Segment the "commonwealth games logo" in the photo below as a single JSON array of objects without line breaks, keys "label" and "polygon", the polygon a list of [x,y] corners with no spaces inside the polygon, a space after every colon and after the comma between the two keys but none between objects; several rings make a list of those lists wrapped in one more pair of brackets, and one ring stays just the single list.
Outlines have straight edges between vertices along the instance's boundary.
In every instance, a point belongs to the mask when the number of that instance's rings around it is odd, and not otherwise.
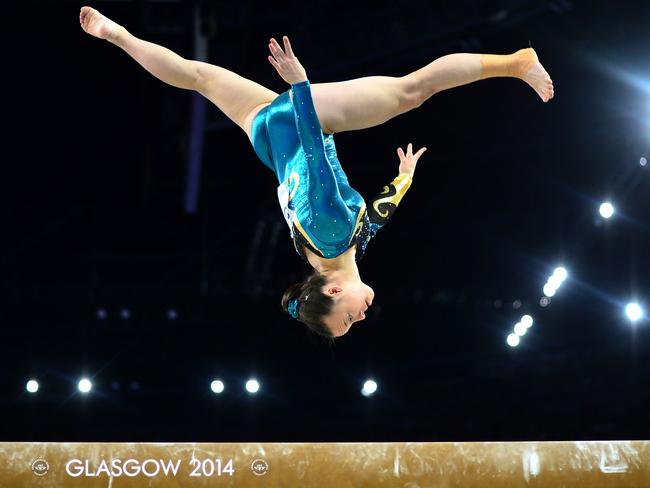
[{"label": "commonwealth games logo", "polygon": [[46,460],[42,459],[37,459],[32,463],[31,468],[32,472],[37,476],[44,476],[48,473],[49,469],[49,465]]}]

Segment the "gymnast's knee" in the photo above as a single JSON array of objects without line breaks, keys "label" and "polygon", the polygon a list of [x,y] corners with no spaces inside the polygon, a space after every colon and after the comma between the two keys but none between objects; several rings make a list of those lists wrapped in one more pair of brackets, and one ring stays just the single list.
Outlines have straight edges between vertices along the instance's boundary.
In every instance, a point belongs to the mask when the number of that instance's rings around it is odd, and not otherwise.
[{"label": "gymnast's knee", "polygon": [[422,85],[417,78],[409,75],[406,75],[400,78],[401,85],[400,96],[400,111],[407,112],[421,106],[432,94],[430,93],[425,93]]}]

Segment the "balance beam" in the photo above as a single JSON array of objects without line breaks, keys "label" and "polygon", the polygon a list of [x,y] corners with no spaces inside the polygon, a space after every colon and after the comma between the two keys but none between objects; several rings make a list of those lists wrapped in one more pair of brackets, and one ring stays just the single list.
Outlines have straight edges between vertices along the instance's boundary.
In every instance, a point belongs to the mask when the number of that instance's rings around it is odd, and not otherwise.
[{"label": "balance beam", "polygon": [[612,487],[650,487],[650,441],[594,441],[580,442],[381,443],[55,443],[0,443],[0,486],[4,488],[23,487],[82,487],[86,488],[157,487],[301,487],[371,488],[384,487],[422,488],[427,487],[572,487],[589,488]]}]

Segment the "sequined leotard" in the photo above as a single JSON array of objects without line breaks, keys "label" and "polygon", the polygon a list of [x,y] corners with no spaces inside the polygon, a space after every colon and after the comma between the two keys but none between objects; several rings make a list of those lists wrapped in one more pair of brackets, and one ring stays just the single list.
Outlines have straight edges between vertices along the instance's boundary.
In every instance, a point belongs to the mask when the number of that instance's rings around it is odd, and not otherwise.
[{"label": "sequined leotard", "polygon": [[372,199],[371,205],[367,208],[364,200],[358,192],[351,187],[338,159],[333,134],[323,133],[315,110],[309,80],[290,85],[291,89],[278,96],[271,104],[259,111],[252,123],[252,141],[255,152],[265,165],[275,173],[280,184],[277,189],[278,198],[297,253],[306,261],[303,245],[320,257],[333,258],[342,254],[353,245],[357,244],[355,259],[359,261],[363,256],[369,241],[393,214],[397,206],[412,183],[412,177],[408,174],[400,174]]}]

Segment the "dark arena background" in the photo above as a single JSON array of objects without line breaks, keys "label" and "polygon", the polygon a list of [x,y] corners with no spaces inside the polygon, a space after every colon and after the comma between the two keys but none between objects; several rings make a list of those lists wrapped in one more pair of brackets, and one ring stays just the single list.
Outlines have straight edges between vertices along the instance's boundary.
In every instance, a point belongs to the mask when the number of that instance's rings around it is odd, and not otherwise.
[{"label": "dark arena background", "polygon": [[[468,0],[455,2],[223,1],[11,1],[3,6],[4,147],[0,242],[0,437],[0,454],[48,443],[282,443],[308,443],[311,447],[408,443],[520,446],[519,442],[644,441],[650,435],[650,1]],[[157,81],[120,48],[86,34],[78,25],[81,6],[90,5],[140,38],[163,45],[184,57],[220,65],[280,93],[290,89],[267,60],[269,38],[287,35],[312,84],[378,75],[403,76],[446,54],[461,52],[506,54],[532,45],[554,81],[555,98],[544,104],[528,85],[512,78],[491,79],[438,93],[417,108],[374,128],[335,133],[337,152],[352,186],[368,199],[398,174],[397,147],[428,147],[418,163],[412,185],[389,222],[371,242],[359,266],[361,278],[377,292],[367,317],[330,345],[284,312],[279,304],[284,290],[312,271],[296,254],[277,199],[275,175],[259,161],[245,133],[204,97]],[[644,469],[644,482],[561,486],[650,486],[650,447],[628,468]],[[295,486],[417,486],[383,481],[353,484],[296,482]],[[440,476],[420,486],[484,486]],[[8,478],[0,486],[28,486]]]}]

